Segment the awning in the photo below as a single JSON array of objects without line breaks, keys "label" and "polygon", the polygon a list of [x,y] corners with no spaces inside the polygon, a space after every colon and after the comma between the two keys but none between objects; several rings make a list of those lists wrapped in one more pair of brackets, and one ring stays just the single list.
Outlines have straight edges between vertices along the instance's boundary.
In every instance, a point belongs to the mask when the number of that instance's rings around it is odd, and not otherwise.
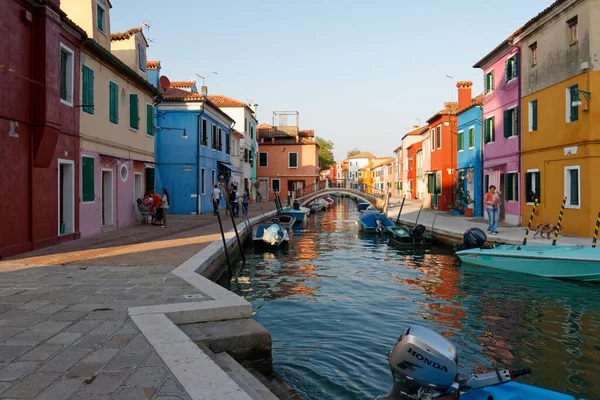
[{"label": "awning", "polygon": [[217,163],[221,166],[226,168],[230,170],[232,174],[241,175],[239,176],[243,175],[241,171],[239,169],[232,165],[228,163],[218,161],[220,162]]}]

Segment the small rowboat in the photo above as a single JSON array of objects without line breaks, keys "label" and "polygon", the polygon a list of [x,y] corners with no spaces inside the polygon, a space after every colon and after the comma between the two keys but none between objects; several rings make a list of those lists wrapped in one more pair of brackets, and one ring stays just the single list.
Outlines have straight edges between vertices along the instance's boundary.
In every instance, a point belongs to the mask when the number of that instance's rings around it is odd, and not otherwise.
[{"label": "small rowboat", "polygon": [[388,245],[407,246],[428,246],[433,243],[434,239],[431,235],[425,233],[425,227],[422,225],[418,225],[411,230],[410,228],[401,225],[399,226],[390,226],[386,228],[390,237],[388,241]]},{"label": "small rowboat", "polygon": [[282,210],[281,209],[280,214],[287,214],[292,215],[296,218],[296,222],[298,223],[302,222],[307,218],[310,213],[310,209],[305,207],[300,207],[300,209],[299,210],[289,209]]}]

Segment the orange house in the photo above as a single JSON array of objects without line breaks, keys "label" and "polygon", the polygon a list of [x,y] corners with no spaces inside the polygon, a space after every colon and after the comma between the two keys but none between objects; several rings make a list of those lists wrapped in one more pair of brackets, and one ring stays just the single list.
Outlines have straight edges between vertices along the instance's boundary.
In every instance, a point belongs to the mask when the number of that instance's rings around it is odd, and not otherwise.
[{"label": "orange house", "polygon": [[407,195],[407,198],[415,200],[418,199],[417,195],[418,191],[417,188],[418,184],[417,177],[417,171],[418,167],[417,162],[417,153],[422,152],[422,142],[417,142],[407,147],[407,168],[408,168],[406,172],[407,176],[407,187],[403,189]]},{"label": "orange house", "polygon": [[273,126],[266,124],[262,124],[257,127],[259,146],[257,170],[258,189],[262,199],[274,200],[274,192],[279,192],[282,201],[315,189],[319,183],[318,158],[318,145],[314,140],[314,130],[300,130],[295,126]]}]

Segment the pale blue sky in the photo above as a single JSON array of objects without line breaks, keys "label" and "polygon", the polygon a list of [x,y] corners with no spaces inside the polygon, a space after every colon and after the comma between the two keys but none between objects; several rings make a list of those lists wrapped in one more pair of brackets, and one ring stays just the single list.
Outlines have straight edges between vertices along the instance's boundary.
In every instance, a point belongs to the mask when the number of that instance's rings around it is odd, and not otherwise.
[{"label": "pale blue sky", "polygon": [[442,107],[444,101],[456,101],[455,80],[473,80],[474,95],[482,91],[482,72],[471,67],[524,23],[551,4],[553,0],[431,0],[427,1],[387,0],[360,1],[354,0],[261,0],[254,2],[234,0],[112,0],[111,28],[114,33],[138,26],[144,21],[150,23],[150,45],[148,59],[161,61],[163,74],[174,80],[188,80],[196,73],[205,77],[210,94],[222,94],[244,101],[252,100],[258,104],[258,121],[271,123],[273,110],[294,110],[300,113],[301,129],[314,129],[316,134],[334,142],[336,159],[343,159],[349,149],[356,147],[379,156],[390,156],[403,135],[419,118],[422,123]]}]

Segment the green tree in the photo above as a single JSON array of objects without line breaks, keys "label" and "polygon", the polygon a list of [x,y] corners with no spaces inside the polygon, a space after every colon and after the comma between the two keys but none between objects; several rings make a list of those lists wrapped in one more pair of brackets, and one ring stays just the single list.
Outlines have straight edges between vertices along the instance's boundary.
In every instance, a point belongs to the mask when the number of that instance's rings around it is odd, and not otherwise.
[{"label": "green tree", "polygon": [[347,158],[348,158],[360,153],[360,151],[359,149],[355,147],[354,149],[349,150],[347,154]]},{"label": "green tree", "polygon": [[333,152],[334,143],[324,139],[320,137],[316,137],[315,140],[319,146],[319,150],[318,154],[319,158],[319,166],[320,170],[324,170],[329,169],[331,165],[335,163]]}]

